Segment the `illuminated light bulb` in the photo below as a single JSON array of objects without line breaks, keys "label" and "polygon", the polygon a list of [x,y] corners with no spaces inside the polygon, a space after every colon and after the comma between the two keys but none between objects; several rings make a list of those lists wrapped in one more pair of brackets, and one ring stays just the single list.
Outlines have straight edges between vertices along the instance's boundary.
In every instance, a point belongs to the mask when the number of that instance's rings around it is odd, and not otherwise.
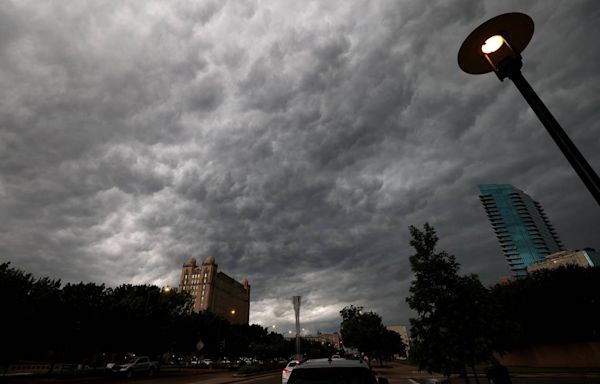
[{"label": "illuminated light bulb", "polygon": [[486,40],[484,44],[481,47],[482,52],[486,54],[492,53],[498,50],[504,43],[504,39],[502,36],[498,35],[494,35]]}]

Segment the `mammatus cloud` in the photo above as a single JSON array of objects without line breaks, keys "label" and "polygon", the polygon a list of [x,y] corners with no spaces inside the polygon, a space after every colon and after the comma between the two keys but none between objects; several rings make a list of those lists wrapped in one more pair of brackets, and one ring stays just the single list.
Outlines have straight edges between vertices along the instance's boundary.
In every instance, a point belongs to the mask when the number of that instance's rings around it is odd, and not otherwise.
[{"label": "mammatus cloud", "polygon": [[432,222],[440,237],[440,247],[456,255],[464,273],[478,273],[488,285],[509,272],[477,197],[479,183],[512,183],[541,202],[568,248],[597,247],[597,206],[510,82],[499,83],[495,77],[462,74],[455,61],[458,48],[470,31],[486,19],[511,10],[529,13],[537,24],[534,38],[524,53],[524,73],[596,170],[600,169],[599,100],[597,6],[594,1],[513,3],[466,1],[439,4],[419,2],[348,3],[344,2],[304,3],[273,1],[119,3],[99,2],[75,4],[25,2],[0,4],[0,143],[0,258],[39,275],[47,275],[69,281],[176,284],[184,259],[214,255],[221,270],[239,279],[248,277],[252,285],[251,320],[284,332],[294,322],[290,296],[303,295],[302,319],[308,331],[332,331],[340,324],[339,310],[351,303],[382,314],[385,324],[406,323],[410,313],[405,302],[410,282],[408,226]]}]

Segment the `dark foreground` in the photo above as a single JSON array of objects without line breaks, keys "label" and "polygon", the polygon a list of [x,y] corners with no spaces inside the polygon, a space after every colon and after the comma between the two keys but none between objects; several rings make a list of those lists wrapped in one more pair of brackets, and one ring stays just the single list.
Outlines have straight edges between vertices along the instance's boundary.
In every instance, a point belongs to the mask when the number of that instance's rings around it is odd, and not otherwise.
[{"label": "dark foreground", "polygon": [[[164,372],[159,376],[150,378],[144,377],[135,377],[131,379],[116,377],[95,377],[66,379],[62,378],[8,377],[0,377],[0,384],[101,384],[212,384],[281,384],[280,371],[271,372],[247,377],[236,377],[230,372],[212,372],[208,373],[202,372],[186,371],[188,372]],[[512,375],[512,384],[536,384],[540,383],[565,384],[573,384],[580,383],[587,384],[596,383],[600,384],[600,373],[572,373],[566,374],[554,373],[552,374],[528,374]],[[418,371],[415,367],[401,364],[393,364],[382,368],[376,367],[372,368],[381,375],[388,378],[390,384],[430,384],[442,379],[440,375],[430,374]],[[464,380],[454,376],[451,380],[452,384],[459,383],[464,383]],[[488,380],[484,377],[479,377],[479,384],[488,384]],[[476,384],[475,377],[469,377],[470,384]]]}]

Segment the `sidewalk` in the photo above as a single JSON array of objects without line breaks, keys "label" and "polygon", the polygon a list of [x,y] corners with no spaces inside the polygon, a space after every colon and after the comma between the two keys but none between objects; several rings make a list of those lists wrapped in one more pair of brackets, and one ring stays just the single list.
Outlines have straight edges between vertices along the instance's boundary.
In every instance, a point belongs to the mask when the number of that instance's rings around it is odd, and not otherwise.
[{"label": "sidewalk", "polygon": [[[511,372],[510,376],[514,384],[525,383],[584,383],[600,383],[600,372],[592,369],[587,371],[583,369],[570,372],[538,372]],[[416,367],[408,365],[395,363],[386,362],[387,366],[380,368],[376,364],[371,368],[382,376],[388,378],[390,384],[403,383],[419,384],[432,383],[438,380],[444,380],[443,376],[439,374],[430,374],[424,371],[419,371]],[[450,383],[464,383],[464,380],[456,375],[450,377]],[[484,373],[477,373],[481,384],[487,384],[488,380]],[[469,382],[475,384],[476,382],[473,374],[469,374]]]}]

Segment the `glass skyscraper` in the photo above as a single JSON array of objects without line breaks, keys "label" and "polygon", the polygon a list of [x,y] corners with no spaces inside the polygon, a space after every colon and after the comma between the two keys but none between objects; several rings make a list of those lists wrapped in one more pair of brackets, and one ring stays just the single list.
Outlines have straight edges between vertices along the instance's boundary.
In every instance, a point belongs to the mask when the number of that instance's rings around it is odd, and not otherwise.
[{"label": "glass skyscraper", "polygon": [[527,274],[527,267],[532,264],[544,260],[544,256],[563,250],[563,246],[540,204],[522,191],[509,184],[485,184],[479,185],[480,193],[480,198],[505,256],[512,270],[517,277]]}]

